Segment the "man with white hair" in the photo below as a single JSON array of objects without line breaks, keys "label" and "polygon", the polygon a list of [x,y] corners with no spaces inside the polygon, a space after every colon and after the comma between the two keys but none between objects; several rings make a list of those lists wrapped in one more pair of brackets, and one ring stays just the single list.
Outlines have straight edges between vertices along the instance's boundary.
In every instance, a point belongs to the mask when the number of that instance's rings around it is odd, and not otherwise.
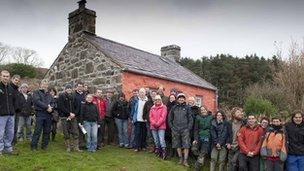
[{"label": "man with white hair", "polygon": [[135,151],[144,150],[147,148],[146,139],[147,133],[147,129],[146,124],[148,116],[146,114],[145,116],[144,108],[145,104],[148,100],[147,96],[146,95],[146,90],[143,88],[142,87],[139,91],[139,96],[134,103],[133,107],[131,111],[132,122],[135,126]]},{"label": "man with white hair", "polygon": [[[195,124],[195,119],[198,114],[199,116],[200,110],[200,109],[196,104],[196,102],[195,97],[191,96],[188,99],[188,104],[190,107],[193,119],[193,124],[194,122]],[[193,142],[194,138],[194,123],[193,125],[193,126],[191,130],[190,131],[190,136],[191,142]]]},{"label": "man with white hair", "polygon": [[[28,94],[28,84],[24,83],[20,86],[19,90],[21,94],[19,101],[20,107],[19,119],[18,126],[17,137],[19,141],[21,141],[26,138],[27,140],[31,141],[32,135],[32,129],[31,125],[33,110],[33,102],[31,94]],[[24,137],[24,126],[26,130],[26,137]]]}]

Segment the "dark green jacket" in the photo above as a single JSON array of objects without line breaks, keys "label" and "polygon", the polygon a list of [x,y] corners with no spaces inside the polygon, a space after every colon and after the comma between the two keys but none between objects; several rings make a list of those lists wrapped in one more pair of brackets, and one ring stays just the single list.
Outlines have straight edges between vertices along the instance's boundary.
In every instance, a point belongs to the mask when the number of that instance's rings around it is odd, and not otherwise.
[{"label": "dark green jacket", "polygon": [[209,140],[210,142],[210,137],[211,121],[213,120],[213,116],[211,115],[204,116],[200,115],[197,115],[195,120],[194,129],[194,139],[197,141],[201,139]]}]

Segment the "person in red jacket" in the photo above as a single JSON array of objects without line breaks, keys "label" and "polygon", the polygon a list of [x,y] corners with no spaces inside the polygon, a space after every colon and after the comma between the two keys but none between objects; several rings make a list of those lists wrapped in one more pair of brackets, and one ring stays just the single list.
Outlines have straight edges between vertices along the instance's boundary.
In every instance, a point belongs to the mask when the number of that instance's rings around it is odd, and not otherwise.
[{"label": "person in red jacket", "polygon": [[262,136],[264,135],[264,131],[262,127],[261,126],[257,124],[257,120],[254,114],[249,114],[247,120],[247,125],[244,126],[240,129],[238,137],[238,142],[240,150],[239,161],[239,171],[259,171],[259,154],[261,146],[262,140]]},{"label": "person in red jacket", "polygon": [[96,105],[99,112],[100,121],[101,122],[97,124],[101,126],[98,128],[97,149],[98,151],[101,147],[103,142],[103,138],[104,128],[103,121],[105,117],[106,113],[106,105],[105,101],[102,97],[102,90],[98,89],[97,89],[94,96],[93,97],[93,104],[95,104]]},{"label": "person in red jacket", "polygon": [[152,130],[152,134],[154,139],[155,147],[155,152],[156,154],[164,159],[166,159],[166,148],[165,135],[166,125],[167,107],[162,103],[162,99],[160,95],[156,95],[154,100],[154,105],[151,107],[149,115],[150,125],[150,129]]}]

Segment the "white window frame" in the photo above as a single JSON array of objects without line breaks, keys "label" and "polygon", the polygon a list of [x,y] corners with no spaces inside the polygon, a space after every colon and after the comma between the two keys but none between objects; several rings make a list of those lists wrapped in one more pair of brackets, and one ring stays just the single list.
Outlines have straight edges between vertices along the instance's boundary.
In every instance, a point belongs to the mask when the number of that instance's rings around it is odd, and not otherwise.
[{"label": "white window frame", "polygon": [[195,96],[195,105],[199,107],[201,107],[203,103],[203,97],[201,96]]}]

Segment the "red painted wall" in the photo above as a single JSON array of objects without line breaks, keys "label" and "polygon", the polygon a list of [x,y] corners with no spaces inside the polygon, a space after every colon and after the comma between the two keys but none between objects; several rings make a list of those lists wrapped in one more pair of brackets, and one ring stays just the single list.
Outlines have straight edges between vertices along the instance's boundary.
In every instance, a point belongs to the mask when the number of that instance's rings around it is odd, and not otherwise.
[{"label": "red painted wall", "polygon": [[122,89],[128,100],[132,95],[132,90],[134,89],[138,89],[142,87],[153,87],[158,88],[156,87],[163,86],[165,89],[165,95],[168,96],[170,92],[171,89],[175,88],[182,91],[186,94],[187,97],[194,96],[200,96],[202,97],[203,105],[207,106],[210,111],[215,112],[216,110],[216,92],[213,90],[206,89],[199,87],[194,86],[180,83],[166,80],[147,76],[145,75],[141,75],[136,73],[128,72],[124,71],[122,75]]}]

